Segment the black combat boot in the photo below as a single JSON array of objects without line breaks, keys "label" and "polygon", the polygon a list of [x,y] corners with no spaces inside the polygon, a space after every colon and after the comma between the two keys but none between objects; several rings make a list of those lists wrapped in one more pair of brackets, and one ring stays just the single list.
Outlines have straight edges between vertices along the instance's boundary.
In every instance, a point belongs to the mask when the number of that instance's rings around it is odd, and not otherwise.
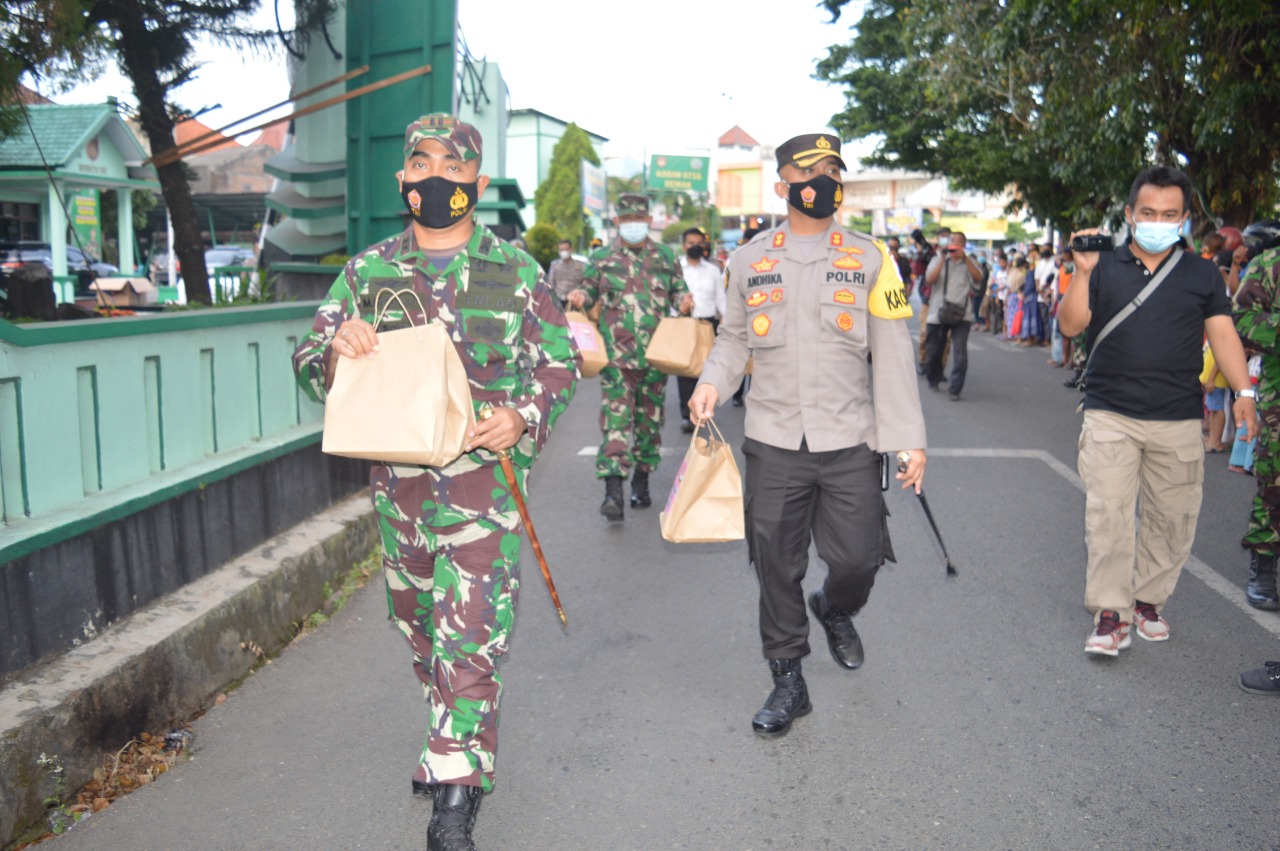
[{"label": "black combat boot", "polygon": [[1249,579],[1246,591],[1247,602],[1254,608],[1271,611],[1280,610],[1280,596],[1277,592],[1277,556],[1273,554],[1261,553],[1255,550],[1251,554]]},{"label": "black combat boot", "polygon": [[831,653],[836,662],[843,667],[852,670],[859,668],[864,660],[864,651],[862,643],[852,623],[852,614],[831,605],[826,598],[824,591],[816,590],[809,597],[810,608],[825,631]]},{"label": "black combat boot", "polygon": [[428,826],[428,851],[477,851],[472,839],[472,832],[482,797],[481,787],[453,784],[441,784],[435,787],[434,802],[434,811]]},{"label": "black combat boot", "polygon": [[631,485],[631,492],[630,503],[633,508],[646,508],[651,506],[651,500],[649,490],[649,472],[637,469],[633,474]]},{"label": "black combat boot", "polygon": [[606,488],[605,498],[600,508],[600,513],[612,520],[620,521],[624,519],[623,476],[610,476],[605,478]]},{"label": "black combat boot", "polygon": [[759,735],[766,737],[776,737],[786,734],[795,718],[809,714],[812,708],[808,697],[807,688],[801,673],[801,663],[799,659],[773,659],[768,662],[773,677],[774,687],[764,705],[752,718],[752,728]]}]

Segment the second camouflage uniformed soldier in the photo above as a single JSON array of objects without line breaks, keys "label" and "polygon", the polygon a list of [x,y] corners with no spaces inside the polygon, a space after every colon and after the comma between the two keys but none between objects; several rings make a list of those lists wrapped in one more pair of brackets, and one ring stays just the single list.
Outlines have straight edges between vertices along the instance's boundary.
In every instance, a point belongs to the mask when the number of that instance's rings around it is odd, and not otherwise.
[{"label": "second camouflage uniformed soldier", "polygon": [[881,453],[910,451],[909,463],[896,478],[920,491],[925,465],[925,429],[915,375],[915,358],[905,319],[911,316],[904,285],[884,243],[841,227],[835,220],[843,192],[840,141],[830,134],[807,134],[790,139],[776,149],[779,179],[774,191],[788,202],[788,219],[776,229],[762,232],[730,258],[726,315],[689,407],[700,422],[738,386],[750,356],[755,362],[744,427],[746,542],[760,583],[759,618],[763,649],[775,686],[751,725],[761,736],[779,736],[811,708],[800,660],[810,652],[803,586],[811,539],[829,570],[822,588],[810,594],[809,605],[825,632],[835,662],[849,670],[863,663],[863,647],[851,620],[867,601],[879,566],[893,559],[881,486]]},{"label": "second camouflage uniformed soldier", "polygon": [[1280,347],[1280,302],[1280,222],[1258,222],[1243,231],[1253,255],[1235,298],[1236,327],[1248,354],[1262,356],[1256,403],[1260,424],[1254,456],[1254,472],[1257,488],[1242,546],[1250,551],[1250,572],[1246,595],[1249,605],[1266,610],[1280,610],[1280,597],[1277,593],[1277,557],[1280,552]]},{"label": "second camouflage uniformed soldier", "polygon": [[610,361],[600,374],[602,392],[601,429],[604,435],[597,456],[597,477],[606,480],[606,495],[600,511],[611,520],[624,519],[622,482],[633,469],[631,506],[643,508],[652,504],[648,486],[649,474],[659,463],[667,376],[649,366],[645,352],[661,319],[675,309],[688,314],[693,304],[684,281],[683,274],[672,249],[649,238],[649,199],[641,194],[621,195],[616,202],[619,237],[610,245],[593,252],[580,290],[570,294],[569,303],[579,310],[600,303],[599,328]]},{"label": "second camouflage uniformed soldier", "polygon": [[471,833],[483,793],[493,787],[501,681],[495,663],[508,647],[519,583],[520,518],[495,452],[510,448],[522,491],[527,472],[572,397],[581,359],[556,300],[532,257],[499,239],[474,219],[474,207],[489,181],[479,171],[483,143],[476,129],[448,115],[432,114],[411,123],[406,130],[400,192],[413,221],[405,231],[353,257],[336,280],[293,358],[299,381],[312,397],[323,402],[341,358],[376,357],[375,300],[380,291],[410,288],[424,301],[425,317],[389,310],[383,327],[427,321],[444,323],[465,366],[476,411],[491,405],[494,417],[478,421],[462,456],[443,468],[374,463],[369,480],[381,538],[390,616],[407,639],[430,706],[429,728],[412,784],[415,793],[433,795],[435,807],[428,830],[428,847],[434,851],[474,849]]}]

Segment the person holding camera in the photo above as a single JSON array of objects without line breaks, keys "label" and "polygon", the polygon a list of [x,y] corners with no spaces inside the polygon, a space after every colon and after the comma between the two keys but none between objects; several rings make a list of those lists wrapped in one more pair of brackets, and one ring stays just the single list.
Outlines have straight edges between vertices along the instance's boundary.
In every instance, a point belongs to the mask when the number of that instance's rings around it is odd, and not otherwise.
[{"label": "person holding camera", "polygon": [[1232,412],[1254,434],[1257,428],[1254,393],[1220,274],[1214,264],[1185,249],[1180,234],[1190,212],[1192,185],[1184,172],[1164,166],[1144,169],[1133,182],[1125,211],[1132,239],[1108,251],[1093,229],[1072,235],[1076,279],[1061,302],[1058,318],[1064,335],[1074,336],[1088,328],[1089,354],[1085,369],[1084,417],[1079,442],[1078,470],[1085,486],[1086,606],[1094,616],[1094,628],[1086,640],[1084,652],[1113,657],[1130,646],[1130,625],[1144,641],[1167,641],[1171,628],[1161,613],[1189,556],[1201,503],[1204,457],[1201,429],[1202,341],[1206,335],[1219,367],[1238,396]]},{"label": "person holding camera", "polygon": [[949,340],[953,357],[948,389],[951,401],[958,401],[964,385],[967,369],[967,342],[970,326],[967,314],[971,296],[982,291],[985,277],[980,267],[966,252],[966,235],[961,232],[952,232],[944,252],[933,258],[925,273],[925,281],[933,290],[930,300],[932,308],[926,318],[926,379],[931,390],[938,391],[943,377],[943,349]]}]

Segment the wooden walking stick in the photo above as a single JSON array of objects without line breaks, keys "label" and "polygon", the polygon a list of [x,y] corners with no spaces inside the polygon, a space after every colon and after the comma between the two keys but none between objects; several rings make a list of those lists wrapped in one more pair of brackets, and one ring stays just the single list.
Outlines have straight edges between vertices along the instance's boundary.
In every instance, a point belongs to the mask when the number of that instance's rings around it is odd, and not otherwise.
[{"label": "wooden walking stick", "polygon": [[[539,540],[517,481],[509,450],[496,450],[505,477],[516,503],[518,511],[539,565],[542,574],[562,625],[567,626],[567,619],[556,590]],[[487,405],[479,411],[480,420],[489,420],[494,414],[493,408]]]}]

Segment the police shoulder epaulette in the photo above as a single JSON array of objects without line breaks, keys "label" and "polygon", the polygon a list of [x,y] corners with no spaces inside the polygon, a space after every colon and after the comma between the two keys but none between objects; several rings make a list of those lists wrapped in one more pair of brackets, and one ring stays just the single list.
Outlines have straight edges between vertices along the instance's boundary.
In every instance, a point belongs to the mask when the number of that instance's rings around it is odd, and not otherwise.
[{"label": "police shoulder epaulette", "polygon": [[872,240],[881,255],[881,268],[868,300],[868,308],[873,317],[885,319],[906,319],[913,315],[905,286],[899,274],[897,264],[890,254],[884,243],[878,240]]}]

